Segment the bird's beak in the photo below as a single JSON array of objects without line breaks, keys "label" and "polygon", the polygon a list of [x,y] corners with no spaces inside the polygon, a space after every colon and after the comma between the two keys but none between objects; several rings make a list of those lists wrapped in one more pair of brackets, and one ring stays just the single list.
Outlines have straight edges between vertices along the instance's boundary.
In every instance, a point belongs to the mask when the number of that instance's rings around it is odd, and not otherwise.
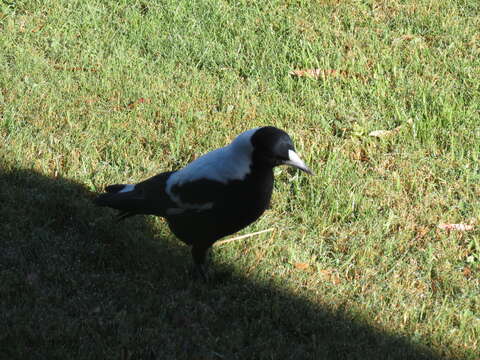
[{"label": "bird's beak", "polygon": [[311,175],[313,175],[313,173],[307,166],[300,158],[295,151],[291,150],[288,151],[289,156],[289,160],[285,161],[284,164],[288,165],[293,166]]}]

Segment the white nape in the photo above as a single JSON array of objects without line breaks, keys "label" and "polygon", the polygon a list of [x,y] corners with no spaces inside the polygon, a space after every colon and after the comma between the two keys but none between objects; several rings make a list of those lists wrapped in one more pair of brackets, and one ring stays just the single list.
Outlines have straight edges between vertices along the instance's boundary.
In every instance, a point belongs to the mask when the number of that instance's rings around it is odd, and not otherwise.
[{"label": "white nape", "polygon": [[179,197],[171,191],[173,187],[203,179],[216,181],[225,184],[233,180],[243,180],[250,173],[250,169],[252,158],[253,146],[251,142],[251,138],[258,128],[254,128],[247,131],[236,137],[229,145],[212,151],[200,157],[182,169],[172,174],[168,179],[166,183],[166,192],[176,204],[183,208],[191,209],[196,208],[207,209],[213,204],[207,204],[203,205],[182,203]]}]

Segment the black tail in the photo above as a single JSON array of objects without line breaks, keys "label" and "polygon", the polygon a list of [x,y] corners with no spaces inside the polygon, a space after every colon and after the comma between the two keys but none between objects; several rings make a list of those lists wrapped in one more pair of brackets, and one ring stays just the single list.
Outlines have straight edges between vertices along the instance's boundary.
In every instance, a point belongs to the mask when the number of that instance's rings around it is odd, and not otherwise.
[{"label": "black tail", "polygon": [[101,194],[93,200],[96,205],[99,206],[112,207],[117,208],[114,206],[118,201],[121,194],[119,193],[126,185],[124,184],[114,184],[116,185],[111,185],[106,187],[105,189],[106,193],[102,194]]},{"label": "black tail", "polygon": [[98,206],[114,208],[120,211],[118,215],[118,222],[128,217],[138,214],[137,210],[143,199],[140,198],[138,192],[134,191],[124,192],[120,192],[128,185],[124,184],[115,184],[106,187],[105,189],[106,193],[101,194],[92,201]]}]

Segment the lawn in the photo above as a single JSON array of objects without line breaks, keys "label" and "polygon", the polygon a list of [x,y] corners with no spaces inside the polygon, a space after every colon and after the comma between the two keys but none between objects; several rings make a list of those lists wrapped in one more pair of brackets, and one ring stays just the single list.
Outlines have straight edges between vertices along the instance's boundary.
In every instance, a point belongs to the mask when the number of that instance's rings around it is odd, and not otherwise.
[{"label": "lawn", "polygon": [[[271,0],[261,1],[239,0],[82,0],[8,1],[0,3],[0,359],[478,359],[480,340],[480,2],[444,0],[341,1]],[[269,232],[214,247],[211,263],[212,281],[206,285],[190,278],[190,250],[175,239],[161,218],[139,217],[116,223],[113,211],[94,207],[90,200],[108,184],[139,181],[162,171],[177,169],[211,149],[225,145],[242,130],[269,124],[290,132],[301,156],[316,174],[313,178],[284,167],[277,170],[272,209],[241,234],[274,228]],[[470,231],[449,231],[438,228],[441,223],[473,225]],[[294,70],[320,69],[316,77],[291,75]]]}]

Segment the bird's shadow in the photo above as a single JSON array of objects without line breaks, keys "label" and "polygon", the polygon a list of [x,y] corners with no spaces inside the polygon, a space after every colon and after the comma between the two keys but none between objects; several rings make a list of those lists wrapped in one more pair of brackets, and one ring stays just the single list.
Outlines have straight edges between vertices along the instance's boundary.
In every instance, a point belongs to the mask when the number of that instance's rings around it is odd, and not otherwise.
[{"label": "bird's shadow", "polygon": [[193,281],[188,271],[191,260],[189,249],[177,242],[162,223],[151,218],[141,217],[118,223],[113,220],[113,212],[93,206],[90,200],[95,196],[82,185],[67,179],[46,177],[33,170],[19,170],[5,164],[0,170],[1,231],[0,272],[0,322],[3,328],[0,337],[0,354],[11,359],[43,358],[162,359],[403,359],[442,359],[434,351],[407,338],[393,335],[373,328],[349,315],[348,309],[333,311],[295,296],[267,283],[259,283],[230,269],[222,269],[216,280],[208,284]]}]

